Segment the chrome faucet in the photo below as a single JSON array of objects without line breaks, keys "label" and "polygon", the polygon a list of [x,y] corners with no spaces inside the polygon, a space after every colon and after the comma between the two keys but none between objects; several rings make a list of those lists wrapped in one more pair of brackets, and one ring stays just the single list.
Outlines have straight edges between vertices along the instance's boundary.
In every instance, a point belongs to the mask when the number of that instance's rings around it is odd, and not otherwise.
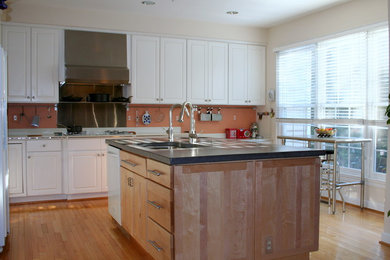
[{"label": "chrome faucet", "polygon": [[196,142],[197,135],[196,132],[195,125],[195,121],[194,114],[197,109],[197,107],[196,105],[192,105],[190,102],[186,101],[182,104],[182,107],[179,118],[178,122],[183,122],[184,120],[184,112],[187,111],[187,116],[188,114],[187,106],[189,106],[190,110],[190,125],[189,138],[189,142],[192,144]]},{"label": "chrome faucet", "polygon": [[[173,142],[174,141],[173,132],[173,125],[172,121],[173,113],[174,108],[182,107],[182,105],[180,104],[173,104],[170,109],[169,112],[169,127],[167,131],[168,136],[169,138],[169,142]],[[185,111],[188,116],[189,116],[189,113],[187,108],[185,108]],[[181,122],[183,122],[182,120]]]}]

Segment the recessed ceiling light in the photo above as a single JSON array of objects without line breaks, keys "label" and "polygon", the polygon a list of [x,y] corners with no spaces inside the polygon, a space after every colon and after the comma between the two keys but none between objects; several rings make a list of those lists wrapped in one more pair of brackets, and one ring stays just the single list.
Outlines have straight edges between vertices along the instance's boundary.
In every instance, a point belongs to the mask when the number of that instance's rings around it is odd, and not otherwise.
[{"label": "recessed ceiling light", "polygon": [[232,15],[236,15],[240,12],[236,11],[227,11],[226,14]]},{"label": "recessed ceiling light", "polygon": [[148,0],[140,2],[145,5],[155,5],[156,3],[156,2]]}]

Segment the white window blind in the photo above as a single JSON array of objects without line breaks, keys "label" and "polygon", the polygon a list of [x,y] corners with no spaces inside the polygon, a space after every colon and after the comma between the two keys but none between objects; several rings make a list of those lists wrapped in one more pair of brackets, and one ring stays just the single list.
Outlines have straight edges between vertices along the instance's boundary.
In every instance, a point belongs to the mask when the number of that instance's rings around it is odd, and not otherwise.
[{"label": "white window blind", "polygon": [[315,58],[315,45],[309,45],[289,50],[279,53],[277,66],[278,80],[278,90],[279,112],[279,117],[284,118],[302,118],[309,119],[314,117],[314,111],[316,103],[314,88],[316,79],[314,74],[316,65]]},{"label": "white window blind", "polygon": [[279,52],[277,60],[277,79],[278,101],[277,114],[278,118],[295,119],[340,119],[344,120],[353,119],[384,120],[384,110],[388,102],[388,73],[388,27],[374,30],[355,33],[316,43]]}]

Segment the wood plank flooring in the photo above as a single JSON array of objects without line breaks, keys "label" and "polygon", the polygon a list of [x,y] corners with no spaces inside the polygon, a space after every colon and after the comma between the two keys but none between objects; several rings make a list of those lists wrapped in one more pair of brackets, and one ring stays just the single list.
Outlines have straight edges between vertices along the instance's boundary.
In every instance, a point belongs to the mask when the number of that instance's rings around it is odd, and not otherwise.
[{"label": "wood plank flooring", "polygon": [[[109,259],[129,259],[134,260],[150,258],[136,242],[127,238],[120,230],[109,215],[107,209],[107,200],[98,200],[79,201],[65,202],[50,202],[35,204],[17,205],[11,206],[11,231],[5,251],[0,255],[0,259]],[[369,210],[362,210],[347,205],[347,212],[342,215],[340,207],[336,215],[329,215],[327,204],[321,204],[320,225],[320,250],[311,254],[311,260],[325,260],[338,259],[343,260],[354,259],[390,259],[390,248],[379,244],[380,237],[383,230],[383,215]]]}]

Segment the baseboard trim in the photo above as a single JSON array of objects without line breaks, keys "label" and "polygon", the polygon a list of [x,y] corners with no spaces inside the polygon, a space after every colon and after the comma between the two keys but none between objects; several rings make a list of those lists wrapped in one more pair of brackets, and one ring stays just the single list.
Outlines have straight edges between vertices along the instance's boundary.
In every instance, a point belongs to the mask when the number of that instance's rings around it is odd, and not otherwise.
[{"label": "baseboard trim", "polygon": [[22,197],[18,197],[10,198],[10,205],[32,204],[37,203],[53,202],[68,201],[86,200],[93,199],[102,199],[107,198],[108,195],[107,192],[99,192],[101,193],[97,193],[75,194],[68,194],[52,195],[36,196]]}]

